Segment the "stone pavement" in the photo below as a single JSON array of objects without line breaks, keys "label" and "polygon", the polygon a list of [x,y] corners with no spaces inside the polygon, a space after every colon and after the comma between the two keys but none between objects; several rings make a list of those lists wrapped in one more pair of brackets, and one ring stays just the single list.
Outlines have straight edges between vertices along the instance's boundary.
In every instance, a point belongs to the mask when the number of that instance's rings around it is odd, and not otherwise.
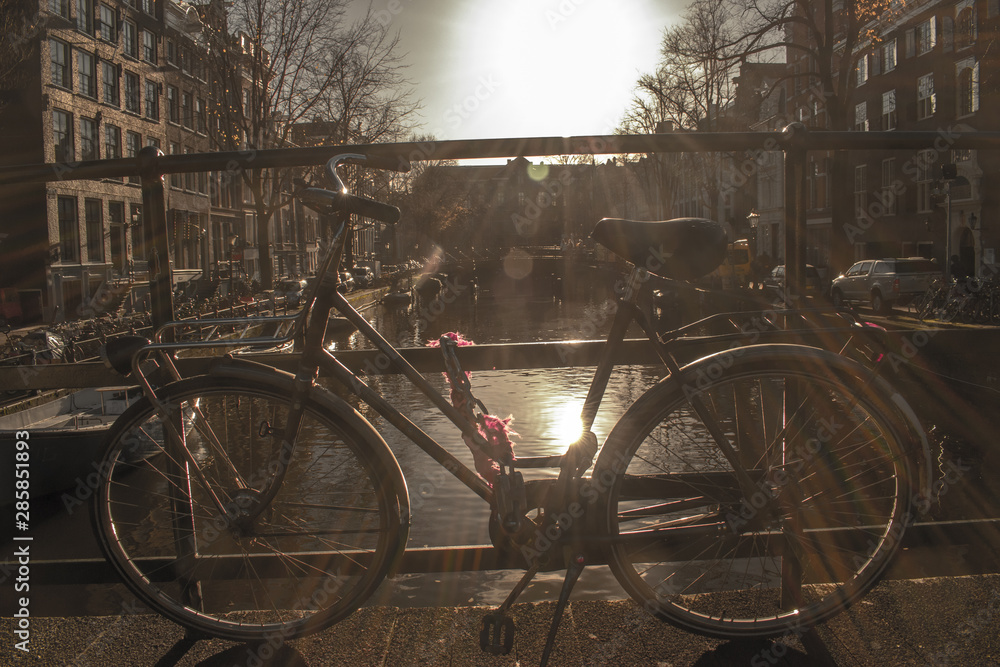
[{"label": "stone pavement", "polygon": [[[728,641],[699,637],[654,620],[628,601],[578,601],[571,604],[561,626],[550,665],[648,665],[652,667],[812,665],[962,665],[1000,665],[1000,574],[883,582],[851,609],[802,637],[787,637],[780,641]],[[30,654],[15,650],[14,619],[4,618],[0,665],[57,665],[145,666],[195,665],[203,667],[230,666],[358,667],[426,665],[469,666],[529,666],[538,662],[554,603],[517,604],[513,610],[518,629],[513,652],[507,656],[487,656],[478,649],[478,628],[485,608],[467,607],[414,608],[366,607],[331,629],[278,647],[240,644],[218,640],[187,641],[180,626],[149,614],[30,619]]]}]

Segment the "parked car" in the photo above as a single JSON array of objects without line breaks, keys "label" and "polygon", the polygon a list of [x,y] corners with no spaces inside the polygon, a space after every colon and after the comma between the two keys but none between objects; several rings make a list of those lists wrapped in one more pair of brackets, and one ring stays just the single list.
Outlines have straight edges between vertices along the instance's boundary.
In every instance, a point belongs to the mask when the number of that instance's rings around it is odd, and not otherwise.
[{"label": "parked car", "polygon": [[374,282],[375,278],[374,273],[370,267],[362,266],[355,266],[351,271],[352,274],[357,287],[362,288],[370,287]]},{"label": "parked car", "polygon": [[[784,297],[786,281],[785,270],[785,265],[778,265],[773,268],[770,274],[764,281],[764,288],[765,292],[768,296],[780,298]],[[823,287],[822,280],[817,270],[813,265],[807,264],[805,268],[805,277],[806,281],[805,292],[807,296],[819,296],[825,294]]]},{"label": "parked car", "polygon": [[867,303],[875,313],[887,313],[895,304],[904,304],[925,293],[933,279],[942,275],[942,269],[934,260],[918,258],[892,258],[865,260],[855,263],[844,273],[834,279],[831,284],[831,299],[836,307],[844,303]]},{"label": "parked car", "polygon": [[274,293],[275,297],[284,297],[289,306],[298,306],[306,293],[308,282],[304,279],[282,280],[275,288]]}]

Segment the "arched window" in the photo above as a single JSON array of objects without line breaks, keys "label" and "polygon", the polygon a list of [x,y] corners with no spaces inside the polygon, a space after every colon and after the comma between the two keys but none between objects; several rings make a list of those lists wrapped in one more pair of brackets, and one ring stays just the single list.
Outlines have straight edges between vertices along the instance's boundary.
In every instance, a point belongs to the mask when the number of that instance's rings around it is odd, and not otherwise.
[{"label": "arched window", "polygon": [[955,43],[956,49],[966,48],[973,45],[976,39],[976,25],[973,8],[969,6],[961,10],[956,21],[956,26]]},{"label": "arched window", "polygon": [[979,107],[978,70],[978,63],[970,66],[960,66],[958,74],[958,114],[960,117],[975,113]]}]

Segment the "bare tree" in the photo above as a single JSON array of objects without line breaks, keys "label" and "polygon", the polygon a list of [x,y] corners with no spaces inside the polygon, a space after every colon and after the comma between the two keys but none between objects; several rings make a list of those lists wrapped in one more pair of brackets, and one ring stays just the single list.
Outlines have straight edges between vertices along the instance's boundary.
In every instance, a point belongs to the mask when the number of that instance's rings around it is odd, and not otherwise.
[{"label": "bare tree", "polygon": [[[395,41],[375,20],[371,12],[353,25],[345,22],[345,0],[237,0],[224,4],[216,0],[205,10],[206,38],[214,93],[210,109],[209,135],[220,150],[254,151],[292,146],[295,126],[307,122],[324,129],[321,136],[310,138],[313,144],[379,140],[390,136],[414,110],[415,105],[408,100]],[[272,215],[287,203],[288,169],[251,169],[243,172],[243,179],[252,196],[257,222],[256,242],[260,259],[261,284],[266,288],[274,283],[269,241]]]},{"label": "bare tree", "polygon": [[[826,130],[850,130],[854,124],[852,96],[857,83],[859,63],[870,47],[879,43],[908,5],[904,0],[732,0],[748,28],[741,39],[741,57],[749,59],[779,55],[787,62],[786,81],[791,85],[776,85],[772,91],[788,88],[794,93],[788,97],[799,107],[823,113]],[[845,268],[853,259],[853,251],[845,235],[831,234],[831,265]],[[835,192],[851,192],[852,166],[848,159],[833,159],[832,187]],[[841,228],[853,220],[853,204],[849,197],[832,197],[831,216],[834,228]],[[804,91],[805,97],[793,95],[796,90]]]},{"label": "bare tree", "polygon": [[37,4],[27,3],[17,0],[0,0],[0,110],[14,100],[20,88],[25,84],[30,68],[26,67],[29,61],[38,57],[37,37],[44,29],[37,10]]},{"label": "bare tree", "polygon": [[[651,133],[669,129],[673,131],[718,131],[726,129],[727,110],[735,99],[735,77],[739,63],[740,33],[736,17],[725,4],[712,0],[695,0],[686,10],[682,24],[666,29],[661,45],[661,59],[656,71],[639,77],[636,94],[622,124],[622,131]],[[707,206],[712,217],[717,217],[720,188],[720,173],[724,156],[702,153],[679,155],[670,160],[650,160],[645,162],[646,179],[663,187],[659,197],[662,206],[668,209],[672,194],[679,194],[679,188],[701,190],[701,200]]]}]

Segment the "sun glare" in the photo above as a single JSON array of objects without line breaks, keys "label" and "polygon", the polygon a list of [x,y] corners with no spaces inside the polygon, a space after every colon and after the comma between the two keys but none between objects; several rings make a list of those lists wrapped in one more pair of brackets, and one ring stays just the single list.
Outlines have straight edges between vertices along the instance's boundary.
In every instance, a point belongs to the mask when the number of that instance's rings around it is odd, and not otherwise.
[{"label": "sun glare", "polygon": [[451,114],[445,117],[449,137],[532,136],[612,133],[626,108],[639,73],[651,69],[657,58],[659,41],[664,25],[655,25],[647,2],[616,2],[573,0],[540,3],[535,0],[510,0],[506,2],[468,3],[467,16],[455,23],[458,33],[451,62],[456,63],[456,75],[453,80]]}]

